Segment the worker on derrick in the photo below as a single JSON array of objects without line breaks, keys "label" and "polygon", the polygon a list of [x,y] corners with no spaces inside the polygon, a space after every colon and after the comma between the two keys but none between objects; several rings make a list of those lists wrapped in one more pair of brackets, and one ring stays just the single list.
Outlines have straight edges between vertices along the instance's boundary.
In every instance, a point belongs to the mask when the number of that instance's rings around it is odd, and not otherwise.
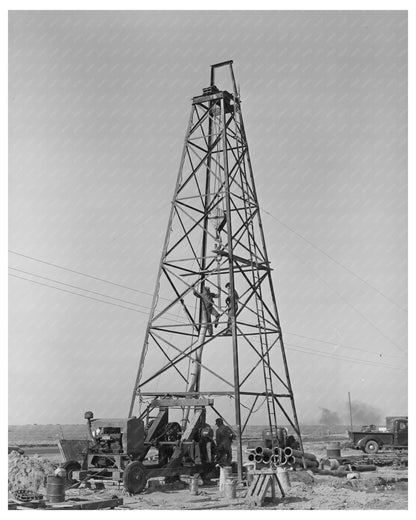
[{"label": "worker on derrick", "polygon": [[214,326],[217,327],[220,315],[218,311],[214,308],[214,298],[218,298],[218,295],[210,291],[209,287],[203,286],[202,293],[198,293],[194,288],[193,294],[202,299],[204,313],[208,327],[208,334],[211,335],[213,334],[213,330],[212,326],[211,315],[215,316]]},{"label": "worker on derrick", "polygon": [[216,433],[217,457],[217,461],[220,466],[230,466],[232,459],[232,448],[231,450],[232,441],[236,438],[231,428],[224,424],[223,419],[219,418],[216,421],[217,428]]},{"label": "worker on derrick", "polygon": [[231,334],[232,316],[236,316],[238,308],[239,296],[234,288],[234,303],[232,300],[231,284],[228,282],[225,286],[228,291],[228,295],[226,299],[228,318],[228,322],[227,327],[226,334]]}]

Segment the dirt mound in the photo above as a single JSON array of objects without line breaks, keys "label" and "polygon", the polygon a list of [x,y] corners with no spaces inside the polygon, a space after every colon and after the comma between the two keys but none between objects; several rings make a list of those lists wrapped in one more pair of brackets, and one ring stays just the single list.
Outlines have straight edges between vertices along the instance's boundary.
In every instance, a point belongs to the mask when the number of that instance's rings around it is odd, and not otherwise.
[{"label": "dirt mound", "polygon": [[16,452],[12,452],[8,457],[8,487],[9,491],[14,491],[18,489],[22,489],[36,491],[46,486],[46,479],[47,475],[53,474],[56,466],[47,459],[37,456],[30,456],[22,455]]}]

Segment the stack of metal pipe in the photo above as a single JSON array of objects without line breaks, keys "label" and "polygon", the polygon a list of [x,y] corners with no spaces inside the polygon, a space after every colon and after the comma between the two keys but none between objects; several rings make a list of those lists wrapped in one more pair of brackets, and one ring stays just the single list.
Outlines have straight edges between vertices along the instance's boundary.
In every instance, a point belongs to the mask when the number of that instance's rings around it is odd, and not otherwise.
[{"label": "stack of metal pipe", "polygon": [[278,447],[268,448],[258,446],[248,450],[248,460],[254,463],[278,466],[297,466],[304,467],[303,458],[304,457],[306,468],[317,468],[319,465],[315,455],[306,452],[303,454],[299,451],[288,447],[283,449]]},{"label": "stack of metal pipe", "polygon": [[315,455],[310,453],[304,452],[302,455],[302,452],[288,447],[283,450],[288,464],[294,466],[296,465],[304,467],[304,461],[307,468],[317,468],[319,465],[318,461]]}]

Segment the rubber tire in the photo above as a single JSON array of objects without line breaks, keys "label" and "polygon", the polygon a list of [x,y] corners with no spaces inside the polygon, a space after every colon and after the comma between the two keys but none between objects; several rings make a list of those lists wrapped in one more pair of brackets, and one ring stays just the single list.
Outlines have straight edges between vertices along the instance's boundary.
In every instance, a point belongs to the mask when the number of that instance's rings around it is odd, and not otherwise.
[{"label": "rubber tire", "polygon": [[374,440],[369,440],[365,445],[364,451],[368,454],[377,454],[380,448],[378,443]]},{"label": "rubber tire", "polygon": [[141,462],[137,461],[133,461],[128,464],[124,470],[123,475],[123,479],[124,487],[128,493],[133,494],[138,494],[142,492],[145,488],[147,483],[147,479],[145,467]]},{"label": "rubber tire", "polygon": [[67,472],[65,486],[67,488],[74,486],[76,486],[74,485],[80,482],[72,478],[72,472],[81,470],[81,466],[79,462],[77,461],[72,460],[64,463],[62,466]]}]

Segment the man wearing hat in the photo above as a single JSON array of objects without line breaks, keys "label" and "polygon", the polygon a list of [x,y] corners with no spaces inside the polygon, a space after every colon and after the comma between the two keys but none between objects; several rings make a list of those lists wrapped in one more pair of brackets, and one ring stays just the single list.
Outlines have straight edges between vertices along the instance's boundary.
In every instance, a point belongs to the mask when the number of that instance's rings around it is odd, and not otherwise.
[{"label": "man wearing hat", "polygon": [[217,462],[222,466],[230,466],[232,459],[232,450],[231,448],[232,442],[235,436],[232,430],[226,425],[224,425],[223,419],[219,418],[215,420],[217,427],[216,433],[217,455]]}]

